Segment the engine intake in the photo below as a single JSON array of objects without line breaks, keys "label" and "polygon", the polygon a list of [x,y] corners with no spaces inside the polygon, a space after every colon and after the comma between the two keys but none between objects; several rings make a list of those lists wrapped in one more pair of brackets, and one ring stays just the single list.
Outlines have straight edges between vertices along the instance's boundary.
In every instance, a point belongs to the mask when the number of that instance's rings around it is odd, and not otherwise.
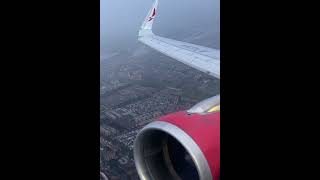
[{"label": "engine intake", "polygon": [[162,121],[154,121],[142,129],[135,140],[134,149],[134,156],[137,170],[139,175],[142,180],[183,180],[187,179],[200,180],[213,180],[209,165],[204,155],[199,147],[190,136],[178,127],[170,123]]}]

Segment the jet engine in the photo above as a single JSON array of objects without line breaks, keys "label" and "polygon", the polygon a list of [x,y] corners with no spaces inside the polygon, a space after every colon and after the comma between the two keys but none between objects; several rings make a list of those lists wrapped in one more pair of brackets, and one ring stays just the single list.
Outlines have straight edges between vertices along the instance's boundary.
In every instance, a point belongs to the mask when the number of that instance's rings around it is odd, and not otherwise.
[{"label": "jet engine", "polygon": [[[219,179],[220,171],[220,109],[212,112],[212,105],[210,113],[198,113],[187,111],[178,112],[161,117],[157,120],[150,123],[141,130],[137,136],[134,145],[134,157],[137,170],[141,180],[211,180]],[[198,108],[190,108],[194,110]]]}]

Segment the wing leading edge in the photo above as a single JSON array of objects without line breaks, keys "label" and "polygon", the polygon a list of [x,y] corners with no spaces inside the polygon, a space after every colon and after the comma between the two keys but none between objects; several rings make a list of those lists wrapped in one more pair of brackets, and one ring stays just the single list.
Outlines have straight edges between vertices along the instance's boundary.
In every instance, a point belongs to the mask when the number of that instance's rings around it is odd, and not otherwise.
[{"label": "wing leading edge", "polygon": [[189,43],[174,40],[158,36],[153,34],[152,29],[152,25],[157,12],[158,0],[155,1],[144,21],[139,32],[139,38],[138,40],[156,50],[183,63],[210,75],[220,79],[220,51],[216,49],[213,49]]}]

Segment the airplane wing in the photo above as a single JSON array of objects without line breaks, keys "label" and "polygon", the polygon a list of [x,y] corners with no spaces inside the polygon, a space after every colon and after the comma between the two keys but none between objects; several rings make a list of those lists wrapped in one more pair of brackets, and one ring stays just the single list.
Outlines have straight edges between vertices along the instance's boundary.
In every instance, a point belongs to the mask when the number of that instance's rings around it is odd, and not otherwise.
[{"label": "airplane wing", "polygon": [[179,41],[166,38],[158,36],[152,33],[152,28],[153,22],[157,12],[158,0],[155,1],[144,21],[139,32],[139,38],[138,40],[156,50],[183,63],[217,78],[220,79],[220,50],[214,49]]},{"label": "airplane wing", "polygon": [[[174,113],[161,117],[144,127],[137,136],[134,143],[134,154],[135,164],[140,178],[145,180],[158,179],[198,179],[205,180],[220,179],[220,94],[200,102],[188,110]],[[139,41],[181,62],[220,79],[220,51],[188,43],[178,41],[158,36],[152,33],[152,26],[157,10],[158,0],[155,0],[153,5],[141,27],[139,34]],[[186,161],[186,159],[191,159],[191,161]],[[171,141],[170,137],[173,137]]]}]

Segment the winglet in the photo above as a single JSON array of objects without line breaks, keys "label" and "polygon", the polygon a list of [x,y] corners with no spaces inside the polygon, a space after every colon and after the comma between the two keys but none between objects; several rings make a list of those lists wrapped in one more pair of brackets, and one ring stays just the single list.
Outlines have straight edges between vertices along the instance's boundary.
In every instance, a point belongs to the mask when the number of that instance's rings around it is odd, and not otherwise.
[{"label": "winglet", "polygon": [[139,36],[153,35],[152,30],[152,28],[153,22],[157,12],[158,0],[155,0],[144,21],[139,32]]}]

